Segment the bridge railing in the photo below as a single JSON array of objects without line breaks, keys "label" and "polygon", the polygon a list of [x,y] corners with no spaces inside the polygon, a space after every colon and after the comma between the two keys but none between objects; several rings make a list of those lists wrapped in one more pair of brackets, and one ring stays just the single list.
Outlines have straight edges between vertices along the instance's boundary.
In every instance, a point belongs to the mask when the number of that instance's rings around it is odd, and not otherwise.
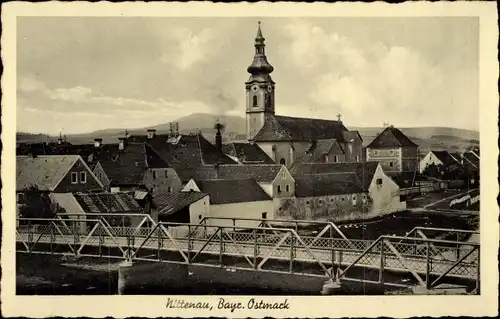
[{"label": "bridge railing", "polygon": [[407,233],[405,237],[415,237],[427,239],[445,239],[459,242],[468,240],[470,236],[479,234],[479,231],[458,229],[448,228],[424,227],[415,227]]},{"label": "bridge railing", "polygon": [[[378,283],[384,285],[384,269],[405,269],[420,285],[425,286],[429,289],[435,287],[445,279],[449,275],[471,279],[475,279],[476,285],[476,292],[479,292],[480,278],[480,262],[479,255],[480,247],[478,243],[464,242],[459,242],[421,238],[390,236],[382,236],[375,241],[347,267],[339,273],[339,278],[345,277],[348,272],[352,269],[367,264],[379,264],[379,278]],[[458,252],[452,248],[458,244]]]}]

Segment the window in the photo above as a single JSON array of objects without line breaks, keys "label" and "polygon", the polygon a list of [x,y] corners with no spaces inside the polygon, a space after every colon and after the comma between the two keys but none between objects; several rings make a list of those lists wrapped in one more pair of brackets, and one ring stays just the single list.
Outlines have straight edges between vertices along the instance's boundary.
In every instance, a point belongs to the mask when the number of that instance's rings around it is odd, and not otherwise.
[{"label": "window", "polygon": [[379,178],[376,180],[376,184],[378,185],[382,185],[382,180],[383,179]]},{"label": "window", "polygon": [[359,162],[360,161],[360,157],[358,154],[356,157],[356,162]]},{"label": "window", "polygon": [[165,178],[169,177],[168,176],[167,170],[165,170],[164,173]]},{"label": "window", "polygon": [[286,185],[286,192],[290,192],[290,188],[289,185]]},{"label": "window", "polygon": [[253,99],[253,107],[257,107],[258,105],[257,95],[256,97],[254,94]]},{"label": "window", "polygon": [[390,150],[389,153],[390,156],[393,156],[394,155],[394,151],[392,150]]},{"label": "window", "polygon": [[85,182],[86,184],[86,172],[84,171],[82,172],[80,172],[80,183],[84,184]]},{"label": "window", "polygon": [[326,153],[324,156],[324,162],[327,163],[328,161],[328,156]]},{"label": "window", "polygon": [[19,203],[23,203],[24,197],[23,193],[18,193],[16,194],[17,200],[16,202]]},{"label": "window", "polygon": [[342,195],[341,200],[342,201],[346,200],[345,199]]},{"label": "window", "polygon": [[168,188],[168,192],[171,193],[172,192],[172,188],[170,185]]},{"label": "window", "polygon": [[334,162],[338,162],[338,158],[336,154],[334,157]]},{"label": "window", "polygon": [[152,170],[154,171],[152,171],[153,179],[156,179],[157,178],[156,171]]},{"label": "window", "polygon": [[200,221],[202,219],[202,215],[199,215],[198,218]]},{"label": "window", "polygon": [[306,204],[309,205],[310,203],[310,201],[306,201]]},{"label": "window", "polygon": [[280,159],[280,164],[282,165],[286,165],[286,160],[283,158]]},{"label": "window", "polygon": [[101,172],[98,173],[98,177],[101,181],[103,178],[103,173]]},{"label": "window", "polygon": [[319,202],[321,205],[323,202],[323,200],[320,199]]},{"label": "window", "polygon": [[390,168],[391,167],[393,167],[393,162],[391,160],[389,163]]},{"label": "window", "polygon": [[374,150],[373,154],[374,152],[374,156],[378,156],[379,155],[379,151],[378,150]]},{"label": "window", "polygon": [[280,193],[281,193],[281,187],[279,184],[277,187],[277,192]]},{"label": "window", "polygon": [[354,194],[352,197],[352,204],[355,205],[356,205],[356,197]]},{"label": "window", "polygon": [[71,175],[71,183],[73,184],[77,184],[78,182],[78,174],[76,172],[72,172]]},{"label": "window", "polygon": [[266,219],[267,217],[267,212],[263,212],[262,215],[262,219]]}]

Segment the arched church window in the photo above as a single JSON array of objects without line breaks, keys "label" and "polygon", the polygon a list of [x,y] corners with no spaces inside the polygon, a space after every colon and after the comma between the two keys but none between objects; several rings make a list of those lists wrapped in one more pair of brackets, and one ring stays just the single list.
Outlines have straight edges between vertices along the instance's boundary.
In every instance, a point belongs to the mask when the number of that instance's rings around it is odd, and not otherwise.
[{"label": "arched church window", "polygon": [[281,158],[280,160],[280,164],[282,165],[286,165],[286,161],[285,158]]},{"label": "arched church window", "polygon": [[254,107],[258,106],[257,96],[253,96],[253,105]]}]

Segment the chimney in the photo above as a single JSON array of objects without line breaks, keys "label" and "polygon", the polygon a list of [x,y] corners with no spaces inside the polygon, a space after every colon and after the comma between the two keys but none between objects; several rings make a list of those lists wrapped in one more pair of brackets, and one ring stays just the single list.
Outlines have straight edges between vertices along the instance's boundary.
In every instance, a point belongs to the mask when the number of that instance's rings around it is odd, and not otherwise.
[{"label": "chimney", "polygon": [[95,138],[94,140],[94,144],[95,148],[99,148],[102,144],[103,139],[101,138]]},{"label": "chimney", "polygon": [[147,136],[148,139],[152,139],[155,135],[156,131],[156,129],[148,129],[147,132],[148,133]]},{"label": "chimney", "polygon": [[62,141],[62,137],[59,137],[57,140],[57,144],[60,145],[61,145],[63,140]]},{"label": "chimney", "polygon": [[215,127],[217,131],[215,137],[215,143],[218,150],[222,152],[222,137],[221,130],[223,127],[223,125],[218,122],[217,123],[215,126]]},{"label": "chimney", "polygon": [[119,140],[119,146],[118,144],[119,150],[124,150],[126,141],[126,138],[124,137],[120,137],[118,138]]}]

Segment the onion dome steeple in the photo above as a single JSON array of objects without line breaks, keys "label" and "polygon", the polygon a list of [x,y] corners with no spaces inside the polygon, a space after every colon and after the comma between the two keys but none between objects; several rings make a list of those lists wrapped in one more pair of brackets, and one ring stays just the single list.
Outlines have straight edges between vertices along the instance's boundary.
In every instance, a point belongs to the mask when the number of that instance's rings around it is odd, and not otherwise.
[{"label": "onion dome steeple", "polygon": [[264,43],[265,39],[262,34],[261,28],[260,26],[261,22],[259,20],[258,25],[257,35],[255,39],[255,53],[253,61],[251,65],[247,69],[248,73],[255,75],[264,74],[268,74],[272,73],[274,69],[272,65],[270,65],[265,54],[265,45]]}]

